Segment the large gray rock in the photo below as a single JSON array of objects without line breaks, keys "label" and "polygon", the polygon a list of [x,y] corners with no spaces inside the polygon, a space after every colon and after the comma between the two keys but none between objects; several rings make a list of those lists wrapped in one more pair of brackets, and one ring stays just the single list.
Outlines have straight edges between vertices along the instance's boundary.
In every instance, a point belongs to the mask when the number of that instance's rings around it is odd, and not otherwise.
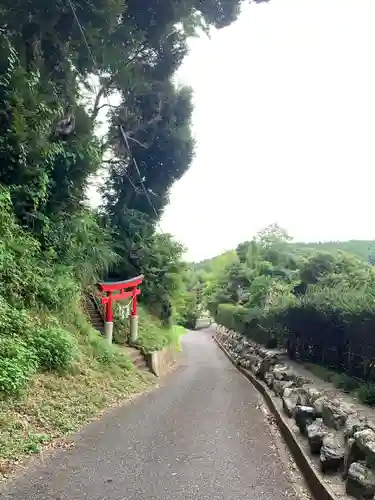
[{"label": "large gray rock", "polygon": [[272,387],[272,382],[273,384],[274,377],[273,373],[272,373],[269,372],[264,375],[264,379],[268,387]]},{"label": "large gray rock", "polygon": [[329,433],[329,429],[326,427],[321,418],[319,418],[307,427],[307,435],[311,453],[315,454],[319,454],[321,449],[323,438]]},{"label": "large gray rock", "polygon": [[259,359],[256,361],[250,361],[250,368],[253,373],[255,376],[259,376],[261,364],[261,362]]},{"label": "large gray rock", "polygon": [[320,452],[320,459],[321,469],[323,473],[332,472],[336,472],[343,467],[344,463],[345,453],[345,445],[344,441],[343,434],[339,432],[335,433],[331,433],[324,436],[322,440],[322,444]]},{"label": "large gray rock", "polygon": [[366,457],[366,461],[370,467],[375,468],[375,432],[371,429],[365,429],[354,434],[354,438],[355,442],[359,449],[364,453]]},{"label": "large gray rock", "polygon": [[361,430],[367,429],[370,429],[375,432],[375,422],[367,417],[366,416],[363,420],[363,425],[364,429]]},{"label": "large gray rock", "polygon": [[303,435],[307,435],[307,427],[312,424],[315,419],[314,408],[307,406],[296,406],[294,414],[296,424]]},{"label": "large gray rock", "polygon": [[[298,377],[296,373],[290,368],[288,368],[284,373],[284,380],[286,380],[295,382],[301,377]],[[301,385],[302,385],[302,383],[298,384]]]},{"label": "large gray rock", "polygon": [[233,348],[234,353],[239,354],[243,349],[243,345],[242,343],[238,343],[234,348],[234,350]]},{"label": "large gray rock", "polygon": [[301,389],[300,390],[298,394],[297,405],[302,406],[312,406],[309,401],[308,394],[306,391],[306,390],[303,386],[299,388]]},{"label": "large gray rock", "polygon": [[249,369],[250,367],[250,361],[245,359],[241,359],[238,364],[244,368]]},{"label": "large gray rock", "polygon": [[323,403],[322,416],[324,423],[329,427],[336,430],[342,429],[344,426],[348,417],[354,413],[353,409],[341,401],[337,399],[329,400],[325,399]]},{"label": "large gray rock", "polygon": [[280,380],[274,379],[272,383],[272,387],[274,391],[277,396],[282,397],[284,390],[289,387],[293,387],[294,386],[294,382],[290,381]]},{"label": "large gray rock", "polygon": [[346,450],[344,464],[343,478],[346,479],[348,474],[348,472],[352,463],[361,461],[365,461],[366,457],[365,453],[359,449],[356,443],[354,438],[349,438],[346,444]]},{"label": "large gray rock", "polygon": [[311,379],[308,378],[300,375],[295,374],[295,380],[297,385],[302,386],[309,384],[312,384]]},{"label": "large gray rock", "polygon": [[348,473],[346,483],[346,492],[350,495],[359,500],[370,499],[374,498],[375,492],[375,473],[364,464],[356,462],[351,464]]},{"label": "large gray rock", "polygon": [[245,346],[245,344],[239,354],[241,358],[245,358],[249,352],[248,346]]},{"label": "large gray rock", "polygon": [[305,404],[307,404],[313,406],[316,400],[317,400],[322,397],[323,393],[316,388],[317,387],[311,386],[306,384],[302,386],[305,391],[307,395],[307,400]]},{"label": "large gray rock", "polygon": [[301,401],[305,402],[306,398],[306,394],[303,388],[297,387],[288,387],[284,389],[282,398],[283,400],[283,407],[284,411],[289,418],[292,418],[294,415],[295,409],[297,405],[301,405]]},{"label": "large gray rock", "polygon": [[265,352],[267,353],[262,353],[263,355],[265,354],[261,362],[260,370],[259,374],[260,378],[265,379],[265,375],[270,372],[271,367],[275,365],[277,362],[277,357],[275,354],[269,353]]},{"label": "large gray rock", "polygon": [[353,437],[355,433],[361,431],[365,429],[365,425],[361,419],[355,414],[351,415],[349,415],[345,423],[344,428],[344,435],[346,440],[350,439]]},{"label": "large gray rock", "polygon": [[286,365],[280,364],[276,364],[273,368],[273,372],[272,370],[275,379],[280,381],[284,380],[284,375],[288,368]]},{"label": "large gray rock", "polygon": [[314,409],[316,417],[317,417],[321,418],[323,413],[323,407],[325,400],[325,398],[324,397],[320,397],[316,399],[312,405]]}]

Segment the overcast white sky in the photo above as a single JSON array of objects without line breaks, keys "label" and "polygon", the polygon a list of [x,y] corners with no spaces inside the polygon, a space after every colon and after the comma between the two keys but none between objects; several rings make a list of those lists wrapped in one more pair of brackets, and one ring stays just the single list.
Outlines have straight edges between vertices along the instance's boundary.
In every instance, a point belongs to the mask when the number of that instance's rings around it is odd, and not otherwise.
[{"label": "overcast white sky", "polygon": [[374,192],[375,160],[375,0],[272,0],[269,4],[246,6],[238,22],[213,34],[211,39],[192,40],[190,53],[179,73],[179,80],[192,86],[195,94],[194,131],[197,141],[196,158],[190,170],[172,189],[171,202],[162,221],[163,230],[170,232],[188,248],[188,257],[197,261],[234,247],[268,224],[278,221],[295,239],[307,241],[318,240],[375,238]]}]

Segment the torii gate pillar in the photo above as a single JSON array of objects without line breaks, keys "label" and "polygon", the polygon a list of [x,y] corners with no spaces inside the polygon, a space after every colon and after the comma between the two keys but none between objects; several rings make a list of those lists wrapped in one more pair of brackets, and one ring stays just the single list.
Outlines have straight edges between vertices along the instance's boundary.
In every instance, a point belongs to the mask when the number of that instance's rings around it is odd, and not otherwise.
[{"label": "torii gate pillar", "polygon": [[132,303],[130,318],[130,337],[131,343],[133,343],[137,340],[138,336],[138,323],[137,306],[136,291],[134,288],[134,293]]}]

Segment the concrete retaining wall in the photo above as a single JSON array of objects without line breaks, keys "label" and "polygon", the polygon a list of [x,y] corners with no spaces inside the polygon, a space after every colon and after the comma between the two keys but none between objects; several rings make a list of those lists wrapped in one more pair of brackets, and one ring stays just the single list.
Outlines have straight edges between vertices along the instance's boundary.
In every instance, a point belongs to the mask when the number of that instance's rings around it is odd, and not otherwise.
[{"label": "concrete retaining wall", "polygon": [[166,347],[161,350],[152,352],[152,353],[146,355],[146,361],[149,368],[154,374],[158,377],[165,375],[178,361],[181,354],[179,350],[175,347]]}]

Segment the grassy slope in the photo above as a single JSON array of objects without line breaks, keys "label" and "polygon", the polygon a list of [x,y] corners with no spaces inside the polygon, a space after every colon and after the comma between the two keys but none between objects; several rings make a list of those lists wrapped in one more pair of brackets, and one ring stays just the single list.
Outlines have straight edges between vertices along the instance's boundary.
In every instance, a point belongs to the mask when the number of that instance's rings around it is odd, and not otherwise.
[{"label": "grassy slope", "polygon": [[[139,327],[139,335],[137,343],[140,349],[147,353],[157,350],[170,345],[179,346],[180,337],[185,333],[185,328],[175,325],[169,327],[165,326],[158,318],[153,315],[141,304],[138,309]],[[121,302],[118,302],[115,307],[115,341],[119,344],[125,343],[129,335],[129,321],[126,319],[118,319],[122,315],[118,312],[121,307]]]},{"label": "grassy slope", "polygon": [[[63,447],[68,434],[79,429],[102,410],[124,401],[134,394],[145,391],[154,384],[155,378],[134,368],[131,362],[124,354],[120,347],[108,345],[89,324],[84,316],[78,311],[63,325],[76,334],[80,347],[77,359],[69,373],[61,376],[55,373],[37,374],[23,396],[19,399],[0,401],[0,478],[11,472],[17,462],[30,454],[40,452],[43,446],[51,445],[58,440]],[[154,321],[145,315],[145,319],[151,323]]]},{"label": "grassy slope", "polygon": [[[75,311],[68,320],[60,318],[62,325],[77,336],[79,344],[79,353],[72,369],[68,374],[45,373],[36,375],[23,396],[19,399],[0,401],[0,480],[12,472],[16,463],[28,455],[39,452],[46,446],[52,446],[57,442],[62,446],[69,446],[68,433],[79,430],[83,425],[96,416],[104,409],[122,402],[135,394],[146,391],[156,382],[153,375],[137,371],[119,346],[108,346],[105,341],[91,326],[81,311]],[[179,347],[179,340],[185,329],[178,326],[167,328],[158,320],[141,307],[139,313],[139,345],[147,352],[160,349],[168,345]]]},{"label": "grassy slope", "polygon": [[180,338],[185,332],[185,328],[175,325],[169,328],[165,327],[160,320],[148,314],[145,309],[141,307],[139,313],[139,336],[138,343],[146,353],[161,349],[166,346],[174,346],[179,348]]}]

